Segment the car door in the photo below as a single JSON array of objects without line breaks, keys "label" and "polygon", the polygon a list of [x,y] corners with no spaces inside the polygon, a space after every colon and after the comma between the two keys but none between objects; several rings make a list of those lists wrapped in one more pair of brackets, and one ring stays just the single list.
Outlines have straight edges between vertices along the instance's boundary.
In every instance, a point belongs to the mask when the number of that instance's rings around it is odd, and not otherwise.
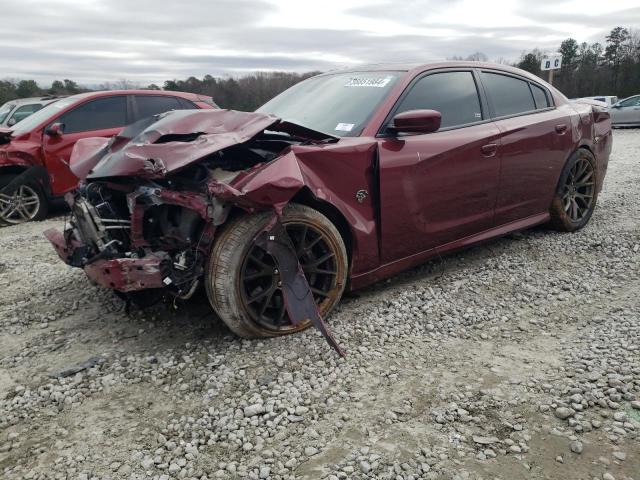
[{"label": "car door", "polygon": [[572,146],[570,114],[575,112],[567,105],[557,108],[553,105],[550,93],[542,86],[521,77],[495,71],[483,70],[480,75],[489,103],[489,107],[495,123],[500,130],[500,181],[496,206],[496,225],[501,225],[538,214],[548,212],[557,184],[560,173],[570,153]]},{"label": "car door", "polygon": [[624,100],[615,105],[611,110],[612,122],[615,124],[631,124],[640,123],[640,96],[634,96]]},{"label": "car door", "polygon": [[169,111],[183,109],[182,105],[176,97],[165,95],[134,95],[133,98],[134,113],[135,121],[142,119]]},{"label": "car door", "polygon": [[499,172],[499,130],[489,119],[479,92],[476,77],[471,69],[453,71],[440,71],[428,73],[412,82],[388,117],[387,125],[395,114],[410,110],[431,109],[439,111],[442,116],[441,127],[436,133],[396,136],[386,134],[379,141],[379,155],[381,239],[381,256],[384,263],[437,247],[492,227]]},{"label": "car door", "polygon": [[51,122],[51,124],[59,123],[63,125],[63,134],[53,136],[46,133],[46,128],[43,137],[43,155],[46,167],[50,174],[51,186],[54,195],[60,195],[72,189],[77,185],[78,179],[69,169],[69,161],[73,147],[79,139],[91,137],[110,137],[119,133],[124,126],[128,124],[127,95],[115,95],[92,99],[69,110]]}]

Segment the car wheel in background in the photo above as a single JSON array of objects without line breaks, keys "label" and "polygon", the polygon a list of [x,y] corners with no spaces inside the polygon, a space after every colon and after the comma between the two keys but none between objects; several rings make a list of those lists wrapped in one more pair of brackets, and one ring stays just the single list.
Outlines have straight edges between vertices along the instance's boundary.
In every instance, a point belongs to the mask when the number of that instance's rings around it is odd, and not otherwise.
[{"label": "car wheel in background", "polygon": [[562,171],[554,199],[550,210],[552,227],[560,231],[571,232],[583,228],[589,221],[594,211],[597,199],[597,166],[595,158],[588,150],[582,148],[572,154]]},{"label": "car wheel in background", "polygon": [[[206,290],[212,307],[233,332],[242,337],[249,338],[278,336],[298,332],[309,327],[312,323],[306,319],[295,326],[289,321],[284,302],[277,265],[273,257],[253,242],[272,217],[273,213],[266,213],[236,218],[226,225],[214,242],[208,263],[205,279]],[[293,204],[286,207],[283,213],[282,222],[296,249],[297,255],[322,316],[326,317],[339,301],[344,290],[347,278],[348,260],[343,240],[335,227],[326,217],[310,207]]]},{"label": "car wheel in background", "polygon": [[[35,182],[26,182],[17,186],[13,193],[0,193],[0,224],[11,225],[23,223],[35,220],[41,220],[45,218],[48,212],[48,201],[41,187]],[[0,188],[9,184],[14,177],[12,176],[2,176],[0,179]]]}]

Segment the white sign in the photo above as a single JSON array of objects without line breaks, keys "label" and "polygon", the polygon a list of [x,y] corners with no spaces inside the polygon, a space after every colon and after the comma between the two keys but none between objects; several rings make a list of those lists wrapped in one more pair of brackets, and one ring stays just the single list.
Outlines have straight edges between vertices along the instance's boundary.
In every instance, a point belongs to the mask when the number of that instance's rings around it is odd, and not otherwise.
[{"label": "white sign", "polygon": [[559,55],[551,55],[547,57],[542,59],[541,66],[541,70],[545,71],[550,70],[560,69],[562,64],[562,56],[558,54]]}]

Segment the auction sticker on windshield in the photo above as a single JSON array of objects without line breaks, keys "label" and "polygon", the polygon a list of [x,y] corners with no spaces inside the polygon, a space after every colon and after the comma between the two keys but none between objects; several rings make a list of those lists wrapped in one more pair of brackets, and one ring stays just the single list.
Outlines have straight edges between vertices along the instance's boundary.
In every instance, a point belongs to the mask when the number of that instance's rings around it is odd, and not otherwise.
[{"label": "auction sticker on windshield", "polygon": [[348,132],[352,130],[355,125],[356,124],[350,123],[338,123],[336,127],[335,128],[336,131],[344,131]]},{"label": "auction sticker on windshield", "polygon": [[390,76],[385,77],[381,77],[375,78],[370,77],[366,78],[356,77],[351,77],[348,82],[343,86],[348,87],[368,87],[383,88],[394,78]]}]

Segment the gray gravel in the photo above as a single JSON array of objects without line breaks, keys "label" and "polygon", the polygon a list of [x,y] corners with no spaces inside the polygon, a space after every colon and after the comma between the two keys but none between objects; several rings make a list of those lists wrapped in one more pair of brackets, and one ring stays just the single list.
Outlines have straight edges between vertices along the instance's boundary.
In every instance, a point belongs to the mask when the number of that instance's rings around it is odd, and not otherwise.
[{"label": "gray gravel", "polygon": [[123,304],[109,292],[90,285],[82,272],[63,266],[41,235],[44,229],[62,224],[63,219],[0,229],[0,477],[8,479],[192,479],[239,478],[262,479],[474,479],[487,478],[640,479],[640,130],[615,130],[613,157],[599,205],[589,226],[577,234],[559,234],[543,228],[516,234],[427,264],[344,300],[329,323],[348,356],[338,359],[316,331],[269,341],[243,341],[233,336],[211,314],[203,297],[175,309],[163,306],[126,315]]}]

